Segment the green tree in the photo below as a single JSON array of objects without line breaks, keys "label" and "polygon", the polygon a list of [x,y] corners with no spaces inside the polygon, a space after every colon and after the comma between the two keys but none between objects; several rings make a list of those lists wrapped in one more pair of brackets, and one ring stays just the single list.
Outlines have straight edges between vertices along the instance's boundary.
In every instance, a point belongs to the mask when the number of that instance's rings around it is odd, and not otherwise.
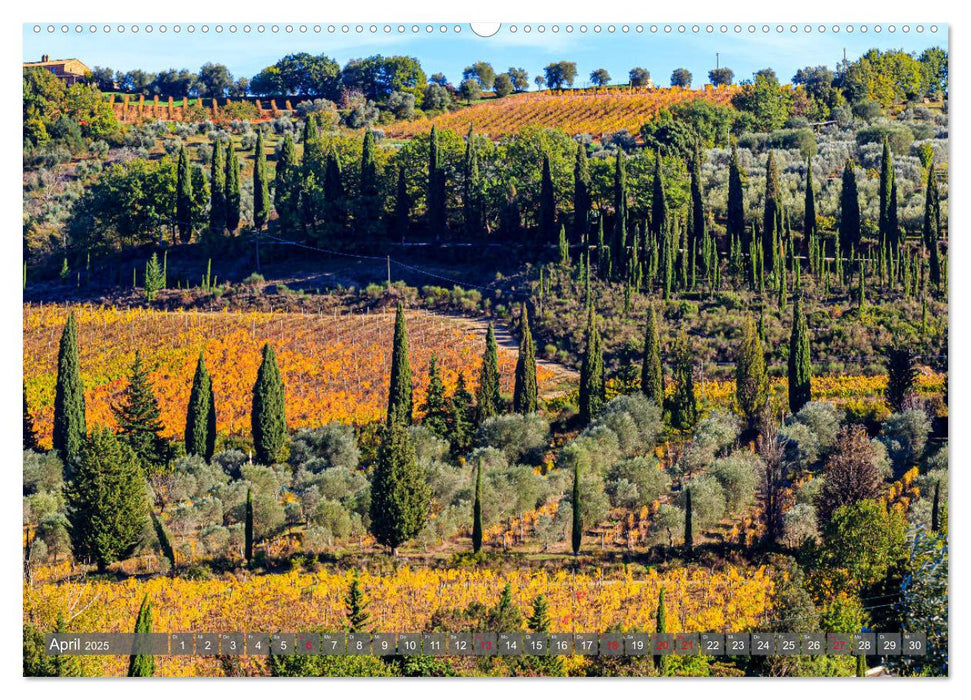
[{"label": "green tree", "polygon": [[473,510],[472,544],[474,553],[478,553],[481,550],[483,538],[482,505],[481,480],[483,465],[483,460],[479,458],[476,468],[476,477]]},{"label": "green tree", "polygon": [[555,239],[556,231],[556,206],[554,196],[554,189],[550,165],[549,154],[544,153],[542,167],[542,171],[540,187],[540,213],[539,218],[540,222],[539,241],[544,244],[551,242]]},{"label": "green tree", "polygon": [[359,241],[370,242],[380,233],[382,202],[379,189],[379,183],[375,153],[375,137],[372,129],[368,128],[364,132],[359,178],[359,189],[358,196],[355,202],[355,232]]},{"label": "green tree", "polygon": [[25,387],[22,392],[23,394],[23,427],[22,431],[23,445],[23,450],[38,450],[39,446],[34,423],[33,418],[30,413],[26,395]]},{"label": "green tree", "polygon": [[244,538],[244,556],[245,560],[248,564],[252,562],[254,554],[253,548],[254,542],[254,511],[252,493],[252,489],[248,487],[245,505]]},{"label": "green tree", "polygon": [[131,447],[146,475],[153,475],[165,470],[171,455],[171,451],[167,442],[162,436],[164,428],[158,403],[148,378],[148,373],[142,363],[140,351],[136,350],[134,361],[129,376],[129,383],[122,395],[122,401],[112,406],[119,430],[119,438]]},{"label": "green tree", "polygon": [[612,240],[611,252],[615,275],[619,278],[627,274],[628,191],[626,159],[623,149],[618,148],[616,152],[614,172],[613,191],[614,217],[614,230]]},{"label": "green tree", "polygon": [[277,213],[277,219],[281,232],[286,235],[296,232],[300,221],[300,208],[301,174],[295,145],[291,134],[287,132],[276,162],[274,189],[274,208]]},{"label": "green tree", "polygon": [[449,414],[446,403],[445,389],[435,355],[432,355],[429,366],[429,381],[427,394],[423,408],[424,416],[422,424],[431,430],[434,434],[443,439],[447,439],[449,431]]},{"label": "green tree", "polygon": [[[658,605],[656,615],[655,633],[659,634],[666,634],[666,625],[665,588],[662,586],[659,593]],[[668,657],[665,655],[654,656],[654,664],[662,676],[666,675],[668,664]]]},{"label": "green tree", "polygon": [[916,362],[916,356],[909,348],[895,344],[886,350],[885,354],[888,379],[884,394],[887,405],[894,413],[903,411],[907,400],[915,391],[916,383],[919,372]]},{"label": "green tree", "polygon": [[675,390],[672,399],[671,419],[673,427],[682,430],[689,430],[696,425],[698,417],[698,409],[694,389],[694,355],[693,350],[686,334],[682,332],[679,337],[675,349],[675,357],[674,376]]},{"label": "green tree", "polygon": [[153,252],[146,264],[144,280],[144,288],[146,300],[150,302],[155,300],[159,291],[163,290],[165,283],[163,269],[159,262],[157,253]]},{"label": "green tree", "polygon": [[591,177],[586,149],[583,144],[577,144],[574,171],[574,192],[573,203],[574,207],[573,234],[573,241],[578,244],[586,244],[588,238],[591,209]]},{"label": "green tree", "polygon": [[879,240],[881,247],[885,244],[896,246],[896,231],[891,231],[891,218],[896,219],[896,213],[891,214],[892,196],[895,180],[892,155],[889,140],[884,138],[879,185],[879,220],[878,224]]},{"label": "green tree", "polygon": [[770,149],[766,164],[766,185],[763,215],[762,242],[765,265],[770,269],[774,269],[775,261],[775,238],[782,229],[781,223],[782,219],[778,167],[772,150]]},{"label": "green tree", "polygon": [[641,391],[661,409],[664,404],[664,381],[661,357],[661,345],[660,332],[655,309],[653,305],[648,308],[645,330],[644,353],[641,375]]},{"label": "green tree", "polygon": [[370,624],[371,620],[368,610],[368,603],[358,578],[355,574],[351,580],[345,600],[345,614],[347,621],[347,632],[352,633],[367,633],[371,631]]},{"label": "green tree", "polygon": [[861,237],[861,218],[857,182],[852,162],[848,160],[844,168],[842,176],[842,186],[840,202],[839,241],[840,247],[844,256],[849,255],[851,251],[859,249]]},{"label": "green tree", "polygon": [[571,499],[572,511],[571,546],[574,556],[578,556],[582,542],[583,528],[581,495],[580,482],[580,459],[575,459],[574,464],[572,486],[572,501]]},{"label": "green tree", "polygon": [[252,410],[251,415],[252,433],[257,462],[267,465],[276,463],[279,459],[287,438],[287,426],[285,408],[285,387],[277,364],[273,347],[268,343],[262,348],[262,359],[252,393]]},{"label": "green tree", "polygon": [[475,418],[476,410],[473,404],[473,396],[467,388],[464,372],[460,372],[454,392],[449,402],[449,425],[453,455],[465,454],[471,446],[475,424]]},{"label": "green tree", "polygon": [[690,553],[693,549],[694,544],[693,529],[693,518],[691,494],[691,488],[686,488],[685,495],[685,505],[684,542],[686,551]]},{"label": "green tree", "polygon": [[388,423],[397,421],[409,426],[413,419],[413,392],[406,324],[403,306],[399,303],[397,307],[395,321],[387,416]]},{"label": "green tree", "polygon": [[159,517],[149,507],[149,512],[158,543],[160,552],[164,558],[168,560],[169,564],[174,567],[176,562],[174,550],[172,546],[170,537]]},{"label": "green tree", "polygon": [[585,349],[581,365],[581,370],[579,396],[579,412],[581,424],[585,425],[589,423],[602,407],[606,400],[605,372],[602,343],[595,314],[592,305],[589,311],[585,336]]},{"label": "green tree", "polygon": [[834,586],[856,592],[882,581],[888,574],[906,555],[906,517],[895,509],[888,509],[877,500],[862,500],[837,508],[823,531],[823,545],[818,564],[830,571]]},{"label": "green tree", "polygon": [[263,133],[262,129],[258,129],[254,157],[253,192],[253,211],[254,225],[258,231],[262,230],[268,220],[271,206],[269,191],[269,182],[268,178]]},{"label": "green tree", "polygon": [[662,164],[659,150],[655,155],[655,162],[650,222],[651,232],[656,238],[663,239],[668,233],[668,214],[666,197],[662,175]]},{"label": "green tree", "polygon": [[53,447],[65,462],[71,461],[78,454],[86,434],[84,388],[80,373],[78,352],[77,327],[73,311],[68,317],[60,340],[55,391],[53,426]]},{"label": "green tree", "polygon": [[104,572],[109,564],[129,557],[141,541],[146,525],[148,509],[145,480],[134,451],[110,431],[100,427],[95,429],[82,445],[66,489],[66,499],[69,504],[68,514],[73,551],[78,560],[91,559],[96,563],[99,571]]},{"label": "green tree", "polygon": [[207,461],[211,460],[214,451],[216,426],[216,416],[211,378],[205,364],[203,352],[200,352],[192,384],[186,416],[185,441],[186,454],[203,456]]},{"label": "green tree", "polygon": [[500,384],[500,379],[498,361],[498,350],[493,326],[490,321],[486,337],[486,344],[481,367],[477,392],[478,418],[479,422],[499,414],[501,409]]},{"label": "green tree", "polygon": [[483,184],[479,168],[479,160],[473,128],[470,124],[466,140],[466,146],[463,173],[463,207],[465,232],[467,237],[474,238],[482,235],[484,228],[484,199]]},{"label": "green tree", "polygon": [[806,167],[807,175],[804,206],[804,223],[803,228],[804,244],[808,246],[810,241],[817,232],[817,228],[815,198],[812,167],[812,159],[808,158]]},{"label": "green tree", "polygon": [[415,537],[425,525],[428,516],[430,503],[430,491],[424,471],[419,466],[413,445],[406,429],[400,420],[391,420],[385,425],[371,484],[370,529],[377,542],[388,547],[395,557],[400,545]]},{"label": "green tree", "polygon": [[231,233],[235,232],[239,226],[241,217],[240,167],[236,151],[231,141],[227,145],[225,187],[225,194],[224,198],[226,210],[225,219],[225,227]]},{"label": "green tree", "polygon": [[765,409],[768,399],[769,383],[763,346],[755,322],[751,317],[747,317],[743,324],[743,332],[736,363],[736,401],[739,409],[752,427]]},{"label": "green tree", "polygon": [[538,395],[536,371],[535,345],[530,328],[527,307],[523,303],[521,312],[520,329],[521,337],[518,357],[515,372],[514,395],[514,410],[524,415],[538,410]]},{"label": "green tree", "polygon": [[446,233],[447,223],[445,173],[442,166],[437,127],[433,125],[430,136],[426,201],[428,222],[430,231],[437,240]]},{"label": "green tree", "polygon": [[807,322],[802,307],[802,300],[798,295],[794,303],[792,326],[789,345],[788,364],[788,398],[790,410],[794,415],[807,403],[811,400],[811,384],[812,374],[810,345]]},{"label": "green tree", "polygon": [[730,240],[743,241],[746,235],[745,224],[744,191],[741,170],[738,160],[737,148],[733,143],[729,171],[726,232]]},{"label": "green tree", "polygon": [[221,235],[226,227],[226,169],[223,146],[219,140],[214,140],[210,166],[210,192],[209,225],[210,232],[214,235]]},{"label": "green tree", "polygon": [[177,171],[176,196],[176,219],[180,240],[184,243],[188,243],[191,238],[193,228],[192,213],[192,183],[187,151],[183,145],[179,152]]},{"label": "green tree", "polygon": [[[155,673],[154,655],[150,653],[130,655],[127,677],[152,677]],[[134,631],[135,635],[148,635],[152,633],[152,604],[148,602],[147,594],[141,603],[136,620]],[[147,636],[138,641],[142,645],[147,644]]]}]

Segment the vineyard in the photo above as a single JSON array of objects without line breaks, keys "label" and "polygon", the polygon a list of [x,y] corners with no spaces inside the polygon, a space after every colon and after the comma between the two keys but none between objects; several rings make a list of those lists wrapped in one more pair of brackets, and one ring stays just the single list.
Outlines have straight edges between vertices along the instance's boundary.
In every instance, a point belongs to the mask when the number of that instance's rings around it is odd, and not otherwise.
[{"label": "vineyard", "polygon": [[625,130],[636,135],[645,123],[656,117],[661,110],[691,99],[702,99],[726,106],[736,91],[734,87],[713,88],[709,85],[700,90],[678,88],[638,89],[604,89],[589,91],[526,93],[483,102],[469,108],[428,119],[395,122],[386,129],[386,134],[393,138],[407,138],[428,131],[432,124],[463,133],[471,126],[495,139],[513,134],[528,125],[562,129],[571,134],[589,133],[595,135]]},{"label": "vineyard", "polygon": [[[126,385],[126,378],[137,349],[152,371],[150,377],[160,405],[167,436],[182,436],[195,361],[202,350],[213,378],[218,414],[217,430],[223,434],[248,434],[252,388],[260,361],[260,349],[264,343],[273,343],[286,387],[287,422],[292,429],[338,421],[358,425],[382,419],[386,408],[394,314],[311,314],[303,313],[162,311],[74,306],[79,328],[80,361],[84,383],[88,425],[114,425],[111,406]],[[453,392],[461,370],[471,390],[475,386],[485,339],[455,320],[419,310],[407,314],[416,406],[421,406],[427,387],[428,363],[436,354],[447,392]],[[69,308],[54,306],[25,306],[23,316],[24,364],[23,373],[28,403],[32,406],[42,444],[50,445],[55,387],[58,340]],[[502,349],[499,356],[502,391],[511,393],[516,354]],[[554,372],[540,365],[538,375],[541,391],[549,386]]]},{"label": "vineyard", "polygon": [[[434,617],[440,620],[475,603],[494,606],[505,584],[509,582],[514,603],[527,614],[533,600],[542,593],[548,600],[552,632],[601,632],[619,625],[625,630],[653,630],[660,591],[664,587],[669,632],[736,631],[751,629],[768,619],[773,583],[767,569],[729,567],[714,572],[699,568],[680,568],[636,574],[631,570],[608,574],[596,568],[585,573],[552,572],[524,569],[502,572],[486,569],[399,569],[390,575],[341,573],[285,574],[197,581],[159,577],[144,580],[72,582],[24,589],[24,619],[47,629],[53,625],[59,610],[73,616],[68,628],[75,631],[130,632],[142,598],[147,595],[154,607],[155,631],[267,632],[319,629],[337,631],[345,628],[345,595],[352,576],[356,575],[367,599],[373,625],[384,632],[418,632],[428,630]],[[159,676],[220,675],[218,661],[212,657],[157,657]],[[124,675],[128,658],[87,657],[88,673]],[[254,666],[249,672],[259,672],[256,659],[243,661]]]}]

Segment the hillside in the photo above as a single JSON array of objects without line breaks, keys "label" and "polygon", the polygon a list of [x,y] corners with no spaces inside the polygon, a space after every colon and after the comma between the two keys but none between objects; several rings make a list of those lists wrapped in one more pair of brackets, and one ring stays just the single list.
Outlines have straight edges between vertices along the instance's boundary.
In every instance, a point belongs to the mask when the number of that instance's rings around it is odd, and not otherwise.
[{"label": "hillside", "polygon": [[681,102],[694,99],[706,99],[722,105],[728,104],[736,90],[735,86],[717,89],[710,86],[697,90],[670,88],[640,89],[616,88],[605,90],[524,93],[478,103],[468,108],[427,119],[397,122],[387,127],[386,134],[393,138],[407,138],[429,130],[432,124],[463,133],[474,123],[476,130],[495,138],[511,135],[528,125],[561,128],[571,134],[589,133],[595,136],[624,129],[636,134],[643,124],[657,116],[660,110]]}]

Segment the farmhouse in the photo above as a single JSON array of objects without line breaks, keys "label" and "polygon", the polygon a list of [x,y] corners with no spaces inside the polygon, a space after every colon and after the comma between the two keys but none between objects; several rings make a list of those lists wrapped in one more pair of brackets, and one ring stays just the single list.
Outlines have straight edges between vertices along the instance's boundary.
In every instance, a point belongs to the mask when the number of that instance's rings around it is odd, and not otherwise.
[{"label": "farmhouse", "polygon": [[84,79],[90,75],[90,70],[84,63],[79,60],[74,58],[50,60],[49,55],[44,54],[39,62],[24,62],[24,68],[38,67],[50,70],[54,75],[63,80],[69,85],[74,84]]}]

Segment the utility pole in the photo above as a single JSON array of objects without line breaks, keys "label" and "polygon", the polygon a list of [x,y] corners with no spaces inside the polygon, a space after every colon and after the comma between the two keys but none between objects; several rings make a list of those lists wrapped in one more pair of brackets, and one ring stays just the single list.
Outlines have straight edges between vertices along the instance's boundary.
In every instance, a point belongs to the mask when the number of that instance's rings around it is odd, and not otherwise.
[{"label": "utility pole", "polygon": [[716,53],[716,69],[719,69],[720,67],[720,55],[717,51]]}]

